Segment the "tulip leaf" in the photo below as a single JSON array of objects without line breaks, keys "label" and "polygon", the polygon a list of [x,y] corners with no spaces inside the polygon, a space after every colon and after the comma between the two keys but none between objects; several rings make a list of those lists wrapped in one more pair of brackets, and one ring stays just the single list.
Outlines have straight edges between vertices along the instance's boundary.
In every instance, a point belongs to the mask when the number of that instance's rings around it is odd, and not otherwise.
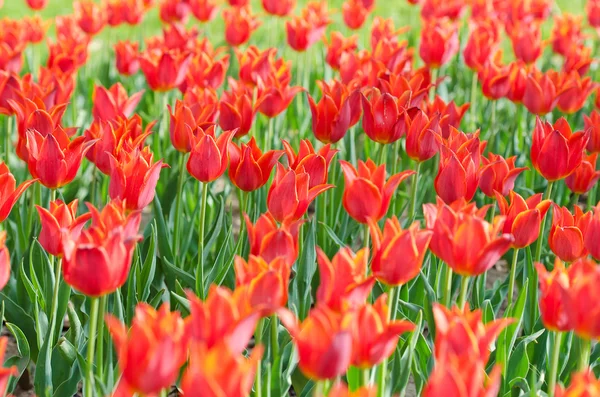
[{"label": "tulip leaf", "polygon": [[151,285],[154,278],[156,267],[156,249],[155,245],[157,232],[156,221],[152,225],[152,230],[150,236],[149,243],[145,259],[143,263],[140,276],[138,280],[138,295],[142,301],[147,301],[149,295],[151,290]]},{"label": "tulip leaf", "polygon": [[172,276],[176,280],[182,283],[185,288],[194,288],[196,282],[195,277],[183,270],[175,266],[165,257],[163,257],[162,262],[164,266],[165,271]]},{"label": "tulip leaf", "polygon": [[403,346],[403,351],[400,357],[399,364],[399,368],[400,372],[395,376],[396,381],[394,387],[394,392],[400,392],[406,389],[409,381],[415,349],[421,332],[423,317],[423,312],[419,310],[415,324],[415,330],[411,333],[407,343]]},{"label": "tulip leaf", "polygon": [[31,354],[31,358],[34,362],[38,355],[39,349],[39,345],[34,342],[38,341],[35,323],[33,319],[20,305],[15,302],[8,296],[4,292],[0,292],[0,298],[2,301],[5,308],[5,315],[6,321],[12,322],[22,330],[29,342]]},{"label": "tulip leaf", "polygon": [[4,364],[5,367],[9,367],[14,365],[17,366],[18,371],[18,375],[12,378],[11,378],[8,390],[13,391],[19,379],[28,367],[31,360],[30,355],[30,347],[26,337],[22,330],[14,324],[7,322],[5,324],[8,330],[13,336],[15,339],[18,355],[10,357]]},{"label": "tulip leaf", "polygon": [[220,196],[218,201],[217,218],[213,221],[213,225],[211,229],[205,236],[205,243],[203,255],[205,264],[211,249],[215,243],[222,229],[224,224],[225,214],[225,204],[223,196]]},{"label": "tulip leaf", "polygon": [[300,318],[305,318],[312,303],[311,287],[312,281],[316,271],[316,257],[315,234],[315,221],[313,220],[308,226],[308,231],[302,245],[303,248],[299,258],[296,262],[296,272],[297,274],[294,280],[298,294],[299,302],[299,312]]},{"label": "tulip leaf", "polygon": [[160,257],[164,257],[169,263],[173,263],[173,254],[169,243],[170,239],[170,234],[165,221],[162,209],[160,202],[156,196],[154,202],[154,214],[156,222],[157,229],[158,247]]}]

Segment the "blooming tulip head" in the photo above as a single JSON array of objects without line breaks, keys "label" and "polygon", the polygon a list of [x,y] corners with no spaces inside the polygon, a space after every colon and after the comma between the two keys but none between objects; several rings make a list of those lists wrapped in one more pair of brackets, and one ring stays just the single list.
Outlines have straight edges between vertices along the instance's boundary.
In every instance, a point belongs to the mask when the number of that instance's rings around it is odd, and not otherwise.
[{"label": "blooming tulip head", "polygon": [[319,9],[319,3],[311,3],[317,5],[312,7],[310,3],[303,11],[302,15],[295,17],[285,23],[287,41],[288,45],[294,50],[300,52],[304,52],[311,46],[322,38],[325,32],[326,27],[330,21],[327,15],[326,3],[320,3],[325,8]]},{"label": "blooming tulip head", "polygon": [[552,225],[548,237],[549,247],[555,255],[563,261],[567,262],[571,262],[587,255],[588,253],[585,247],[584,238],[592,216],[592,212],[583,213],[579,206],[574,206],[575,212],[574,216],[566,207],[560,207],[554,204],[553,209]]},{"label": "blooming tulip head", "polygon": [[201,22],[208,22],[214,19],[218,12],[218,8],[215,3],[211,0],[188,0],[189,7],[196,19]]},{"label": "blooming tulip head", "polygon": [[305,172],[309,174],[309,188],[326,183],[328,179],[328,173],[329,167],[338,150],[332,149],[330,144],[325,145],[318,151],[315,150],[309,139],[300,140],[300,147],[297,155],[289,142],[282,140],[285,149],[285,153],[287,157],[289,168],[295,170],[303,168]]},{"label": "blooming tulip head", "polygon": [[492,100],[496,100],[506,96],[511,88],[511,70],[509,65],[501,65],[501,58],[502,54],[499,50],[495,56],[483,65],[478,74],[478,77],[482,87],[482,91],[485,97]]},{"label": "blooming tulip head", "polygon": [[439,150],[439,143],[441,140],[440,113],[437,113],[430,118],[423,110],[418,109],[412,116],[405,112],[405,123],[408,127],[406,134],[406,153],[412,159],[418,162],[422,162],[431,159]]},{"label": "blooming tulip head", "polygon": [[286,263],[291,266],[295,262],[298,255],[298,234],[302,221],[298,221],[278,226],[276,221],[269,212],[260,216],[254,225],[246,214],[245,221],[247,229],[251,255],[259,256],[269,263],[279,257],[283,257]]},{"label": "blooming tulip head", "polygon": [[114,341],[122,374],[116,393],[122,392],[132,394],[157,394],[163,389],[171,386],[177,379],[180,369],[187,360],[189,335],[188,328],[178,312],[170,312],[168,303],[163,304],[159,310],[155,310],[152,306],[140,302],[136,308],[130,331],[115,316],[107,315],[106,320],[109,331]]},{"label": "blooming tulip head", "polygon": [[304,90],[302,87],[296,86],[290,86],[288,80],[281,81],[276,78],[270,78],[265,82],[259,81],[258,89],[261,93],[261,102],[258,106],[258,111],[269,118],[275,117],[287,109],[294,98],[296,94]]},{"label": "blooming tulip head", "polygon": [[148,84],[153,91],[168,91],[181,85],[185,79],[189,64],[191,60],[191,54],[177,50],[157,49],[149,49],[139,56],[140,65]]},{"label": "blooming tulip head", "polygon": [[105,10],[102,6],[90,0],[81,0],[73,3],[75,17],[80,28],[86,33],[90,35],[94,35],[98,33],[103,29],[107,22]]},{"label": "blooming tulip head", "polygon": [[499,36],[498,28],[489,20],[482,20],[474,25],[470,32],[468,40],[463,53],[465,64],[471,69],[475,71],[480,71],[482,67],[486,64],[491,57],[493,51],[497,44]]},{"label": "blooming tulip head", "polygon": [[231,181],[235,186],[244,191],[248,192],[253,191],[263,186],[268,180],[272,170],[279,158],[283,155],[283,151],[275,150],[271,150],[263,153],[257,145],[253,136],[247,144],[241,143],[239,146],[233,142],[229,144],[229,148],[230,164],[228,173]]},{"label": "blooming tulip head", "polygon": [[346,26],[351,29],[355,30],[361,28],[365,22],[370,10],[365,7],[362,0],[346,0],[342,6],[342,12],[343,20]]},{"label": "blooming tulip head", "polygon": [[592,257],[600,261],[600,246],[598,243],[598,238],[600,238],[600,204],[593,208],[593,214],[585,231],[584,238],[584,244],[586,248],[589,252]]},{"label": "blooming tulip head", "polygon": [[9,215],[17,201],[27,188],[37,181],[35,180],[31,180],[24,182],[17,187],[16,185],[16,181],[13,175],[10,171],[6,163],[0,161],[0,222],[3,222]]},{"label": "blooming tulip head", "polygon": [[138,57],[138,49],[139,43],[127,41],[119,41],[114,45],[116,67],[119,73],[125,76],[129,76],[135,74],[139,70],[140,64]]},{"label": "blooming tulip head", "polygon": [[107,89],[101,86],[95,86],[92,98],[93,104],[92,114],[95,120],[116,121],[119,117],[123,118],[127,118],[131,117],[135,109],[142,97],[144,91],[137,92],[129,97],[126,90],[119,82]]},{"label": "blooming tulip head", "polygon": [[370,221],[378,221],[385,216],[388,210],[391,200],[393,194],[401,182],[416,172],[408,170],[392,175],[386,182],[386,169],[385,164],[378,166],[369,158],[366,163],[359,159],[358,170],[354,168],[351,164],[345,161],[340,161],[345,181],[345,187],[342,201],[344,207],[351,217],[360,223],[367,223]]},{"label": "blooming tulip head", "polygon": [[39,237],[40,244],[49,254],[60,257],[64,254],[63,239],[63,234],[68,234],[67,239],[73,240],[77,240],[86,222],[93,216],[89,213],[77,217],[78,200],[75,200],[68,204],[66,204],[59,199],[50,203],[50,209],[48,210],[40,206],[36,206],[41,222],[41,229]]},{"label": "blooming tulip head", "polygon": [[440,113],[440,125],[442,133],[441,134],[444,139],[447,139],[450,135],[450,127],[459,128],[463,118],[470,106],[469,102],[458,107],[453,100],[446,104],[441,97],[436,96],[433,101],[426,103],[424,111],[428,115],[430,119],[434,117],[436,113]]},{"label": "blooming tulip head", "polygon": [[419,223],[414,223],[407,229],[403,230],[397,217],[395,216],[386,220],[383,233],[375,223],[371,222],[369,226],[373,242],[373,256],[371,267],[374,275],[377,280],[387,285],[394,286],[402,285],[416,277],[419,273],[433,233],[429,230],[419,230]]},{"label": "blooming tulip head", "polygon": [[223,18],[225,25],[225,38],[228,44],[235,47],[244,44],[249,40],[251,35],[260,25],[260,21],[252,14],[249,6],[245,7],[231,8],[223,10]]},{"label": "blooming tulip head", "polygon": [[479,187],[484,194],[489,197],[495,197],[495,192],[499,192],[502,196],[506,196],[514,187],[515,181],[519,174],[528,169],[527,167],[516,167],[515,163],[517,158],[515,155],[505,160],[501,155],[496,155],[490,152],[487,158],[482,156],[482,166],[480,173]]},{"label": "blooming tulip head", "polygon": [[502,195],[497,191],[495,193],[501,215],[505,216],[505,220],[503,228],[504,233],[513,235],[514,239],[511,247],[519,249],[527,247],[537,240],[539,236],[541,222],[551,205],[551,200],[542,200],[542,194],[537,194],[525,199],[517,193],[512,190],[509,192],[510,198],[510,205]]},{"label": "blooming tulip head", "polygon": [[296,0],[261,0],[263,8],[268,14],[281,17],[289,15],[293,10],[296,5]]},{"label": "blooming tulip head", "polygon": [[527,77],[522,101],[524,106],[532,113],[539,116],[545,115],[554,109],[563,93],[560,86],[557,86],[555,75],[551,72],[543,73],[534,68],[531,73]]},{"label": "blooming tulip head", "polygon": [[[600,394],[600,380],[598,380],[591,369],[586,369],[581,372],[578,372],[571,376],[571,382],[568,388],[564,388],[559,385],[556,386],[555,397],[585,397]],[[596,13],[600,15],[600,6],[599,4]],[[588,1],[588,5],[594,3],[594,1]],[[598,24],[600,27],[600,17],[598,17]],[[600,4],[597,0],[596,3]]]},{"label": "blooming tulip head", "polygon": [[564,13],[555,17],[554,22],[555,24],[552,32],[550,41],[552,45],[552,50],[556,53],[565,56],[569,53],[572,47],[582,43],[585,38],[582,31],[582,26],[583,16]]},{"label": "blooming tulip head", "polygon": [[382,144],[393,143],[402,137],[406,132],[405,111],[402,98],[396,98],[388,93],[382,93],[377,89],[373,89],[369,99],[362,94],[363,121],[362,122],[363,129],[370,139]]},{"label": "blooming tulip head", "polygon": [[236,131],[226,131],[215,137],[215,126],[213,125],[205,129],[198,127],[193,131],[188,127],[189,140],[192,147],[189,158],[187,162],[187,170],[194,178],[204,183],[214,181],[224,174],[228,164],[228,147],[231,143]]},{"label": "blooming tulip head", "polygon": [[508,33],[511,40],[514,54],[517,59],[527,64],[532,64],[541,56],[543,47],[541,32],[541,28],[539,23],[532,23],[518,22],[511,27]]},{"label": "blooming tulip head", "polygon": [[349,247],[342,247],[331,261],[321,249],[317,248],[317,260],[319,268],[320,280],[320,284],[316,294],[318,304],[326,306],[333,310],[340,312],[349,309],[355,309],[365,304],[366,300],[370,293],[375,281],[373,277],[366,277],[368,262],[368,248],[363,248],[355,254]]},{"label": "blooming tulip head", "polygon": [[567,186],[574,194],[582,194],[586,193],[592,189],[600,178],[600,171],[596,171],[596,162],[598,153],[594,153],[590,155],[584,155],[582,162],[565,180]]},{"label": "blooming tulip head", "polygon": [[565,331],[571,329],[568,312],[566,311],[565,298],[570,283],[569,276],[562,262],[557,258],[552,271],[548,272],[542,263],[536,263],[536,269],[538,273],[541,293],[540,296],[540,314],[545,327],[554,331]]},{"label": "blooming tulip head", "polygon": [[247,134],[251,128],[259,106],[265,97],[258,97],[254,100],[252,91],[248,88],[240,84],[236,86],[237,89],[228,90],[223,93],[219,102],[219,126],[224,130],[237,130],[236,137],[238,138]]},{"label": "blooming tulip head", "polygon": [[457,52],[459,48],[458,36],[458,32],[456,24],[448,20],[438,18],[424,21],[421,32],[421,41],[419,49],[419,54],[424,63],[430,68],[438,68],[447,63],[449,59],[453,57]]},{"label": "blooming tulip head", "polygon": [[584,130],[588,132],[589,138],[586,148],[588,152],[595,153],[600,153],[600,111],[594,109],[589,116],[583,114],[584,122]]},{"label": "blooming tulip head", "polygon": [[597,84],[592,81],[591,77],[581,77],[575,70],[569,73],[559,74],[556,75],[558,80],[555,82],[556,86],[560,88],[561,95],[558,97],[557,108],[562,112],[568,114],[572,114],[582,109],[588,99],[596,88]]},{"label": "blooming tulip head", "polygon": [[326,42],[327,50],[325,60],[330,67],[335,70],[339,70],[342,54],[349,52],[355,51],[357,47],[358,36],[354,35],[349,37],[344,37],[344,35],[337,31],[331,33],[329,42]]},{"label": "blooming tulip head", "polygon": [[587,144],[589,139],[589,135],[582,131],[573,133],[567,121],[563,118],[559,119],[554,125],[548,122],[543,122],[537,117],[533,134],[531,150],[531,161],[535,169],[546,179],[550,182],[553,182],[564,178],[571,174],[582,162],[584,153],[584,149]]},{"label": "blooming tulip head", "polygon": [[597,287],[600,282],[600,266],[595,262],[587,258],[582,258],[571,264],[567,270],[569,278],[569,284],[566,290],[566,298],[563,294],[563,301],[565,304],[565,310],[569,318],[571,328],[576,335],[585,340],[597,340],[600,336],[600,306],[597,302],[598,291]]}]

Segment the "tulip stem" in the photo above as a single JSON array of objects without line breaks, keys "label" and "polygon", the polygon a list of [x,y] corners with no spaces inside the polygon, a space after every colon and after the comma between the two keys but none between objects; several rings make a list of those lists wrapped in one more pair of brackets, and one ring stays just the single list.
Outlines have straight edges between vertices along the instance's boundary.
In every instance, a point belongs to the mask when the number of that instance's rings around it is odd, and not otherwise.
[{"label": "tulip stem", "polygon": [[470,98],[468,99],[470,100],[471,130],[476,130],[477,112],[477,103],[476,99],[477,89],[478,84],[477,73],[473,73],[472,78]]},{"label": "tulip stem", "polygon": [[396,316],[397,306],[397,302],[399,298],[399,289],[402,287],[398,286],[400,287],[391,287],[389,292],[388,311],[388,319],[394,320]]},{"label": "tulip stem", "polygon": [[85,382],[85,390],[84,397],[93,397],[94,393],[93,391],[94,377],[94,362],[95,346],[97,329],[99,305],[99,298],[92,298],[91,303],[90,321],[89,330],[89,336],[87,350],[87,372]]},{"label": "tulip stem", "polygon": [[107,295],[105,295],[100,298],[98,318],[98,330],[97,353],[97,367],[96,369],[99,380],[104,378],[103,374],[104,346],[104,314],[106,309],[107,301]]},{"label": "tulip stem", "polygon": [[316,397],[323,397],[324,395],[324,381],[317,381],[319,380],[315,381],[314,392],[313,396]]},{"label": "tulip stem", "polygon": [[181,208],[183,197],[183,189],[185,177],[185,161],[187,154],[180,155],[179,174],[177,189],[176,203],[174,225],[174,240],[173,238],[174,251],[173,253],[175,258],[179,259],[180,237]]},{"label": "tulip stem", "polygon": [[513,301],[514,289],[516,274],[516,269],[518,261],[519,249],[514,247],[513,251],[513,255],[511,267],[510,271],[510,275],[508,291],[507,300],[508,306],[510,307]]},{"label": "tulip stem", "polygon": [[437,88],[437,82],[436,82],[438,74],[438,68],[435,68],[431,69],[431,76],[430,80],[433,85],[430,92],[430,101],[432,101],[435,99]]},{"label": "tulip stem", "polygon": [[445,280],[445,286],[443,300],[444,300],[444,304],[446,307],[450,307],[451,303],[452,291],[452,283],[453,273],[452,269],[448,266],[446,266],[445,277],[444,282]]},{"label": "tulip stem", "polygon": [[467,294],[469,285],[469,277],[467,276],[462,276],[461,280],[461,284],[459,297],[458,302],[457,302],[460,309],[464,309],[467,298]]},{"label": "tulip stem", "polygon": [[[370,230],[368,225],[365,225],[364,232],[363,243],[364,241],[364,249],[365,247],[368,251],[370,244]],[[368,272],[368,269],[367,270]]]},{"label": "tulip stem", "polygon": [[202,186],[202,194],[200,214],[200,220],[198,240],[198,262],[196,275],[198,280],[197,280],[200,298],[205,299],[204,273],[204,238],[205,228],[206,212],[208,193],[208,183],[201,182]]},{"label": "tulip stem", "polygon": [[[262,360],[259,360],[257,366],[255,384],[255,397],[262,397]],[[263,329],[264,331],[264,325],[265,319],[261,319],[258,323],[255,331],[254,340],[254,348],[257,348],[258,345],[261,344]]]},{"label": "tulip stem", "polygon": [[558,368],[560,356],[560,352],[562,336],[562,332],[552,332],[553,337],[554,336],[553,340],[552,353],[550,365],[549,372],[548,388],[547,393],[550,397],[554,396],[554,393],[556,386],[558,372]]},{"label": "tulip stem", "polygon": [[586,370],[589,365],[590,358],[591,352],[591,341],[588,339],[580,338],[580,354],[579,367],[579,371],[583,371]]},{"label": "tulip stem", "polygon": [[369,385],[370,381],[370,369],[366,368],[361,371],[362,375],[362,385],[365,386]]},{"label": "tulip stem", "polygon": [[416,204],[417,194],[419,178],[420,176],[421,162],[417,162],[416,169],[416,173],[414,177],[412,186],[411,191],[411,199],[409,209],[408,216],[411,221],[409,224],[416,218],[416,212],[415,214]]},{"label": "tulip stem", "polygon": [[270,327],[271,333],[271,345],[272,359],[272,363],[274,363],[276,359],[279,355],[280,354],[279,350],[278,337],[278,324],[277,322],[278,320],[276,315],[272,315],[274,316],[271,316],[271,329]]},{"label": "tulip stem", "polygon": [[[51,318],[48,340],[48,345],[53,346],[54,344],[56,325],[57,324],[59,291],[60,287],[61,267],[61,262],[60,258],[56,258],[50,254],[49,261],[50,259],[50,264],[54,269],[54,280],[53,293],[51,305],[50,320]],[[56,190],[52,189],[50,191],[50,202],[54,201],[56,196]]]},{"label": "tulip stem", "polygon": [[[535,263],[540,261],[543,242],[543,239],[545,228],[547,216],[544,214],[541,224],[539,237],[537,242],[535,258]],[[548,183],[545,195],[545,199],[551,199],[552,190],[553,188],[554,182],[548,182]],[[537,286],[537,281],[536,284]]]},{"label": "tulip stem", "polygon": [[377,397],[382,397],[386,396],[386,380],[387,370],[388,358],[386,357],[381,363],[378,368],[377,394]]}]

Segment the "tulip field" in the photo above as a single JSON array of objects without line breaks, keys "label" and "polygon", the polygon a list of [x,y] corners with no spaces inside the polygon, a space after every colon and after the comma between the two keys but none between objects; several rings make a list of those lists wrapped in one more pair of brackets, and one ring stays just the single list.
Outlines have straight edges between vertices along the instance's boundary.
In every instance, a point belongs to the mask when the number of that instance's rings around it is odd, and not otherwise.
[{"label": "tulip field", "polygon": [[0,396],[105,397],[306,397],[514,397],[521,396],[600,397],[600,166],[600,0],[0,0]]}]

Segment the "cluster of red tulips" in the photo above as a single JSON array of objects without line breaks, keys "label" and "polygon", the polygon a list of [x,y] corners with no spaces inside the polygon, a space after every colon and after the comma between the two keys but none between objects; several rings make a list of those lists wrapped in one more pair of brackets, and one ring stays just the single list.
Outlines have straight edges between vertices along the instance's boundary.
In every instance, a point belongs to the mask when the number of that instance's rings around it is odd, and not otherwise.
[{"label": "cluster of red tulips", "polygon": [[[587,0],[585,16],[557,12],[549,0],[411,0],[403,6],[412,26],[400,29],[392,18],[379,17],[375,0],[345,0],[339,13],[325,1],[262,0],[263,13],[252,13],[250,0],[228,0],[225,8],[211,0],[82,0],[73,2],[73,13],[45,21],[40,15],[0,18],[0,124],[3,150],[0,168],[0,295],[4,323],[19,350],[0,371],[0,391],[13,394],[36,364],[33,386],[38,396],[65,396],[77,393],[82,380],[83,396],[264,396],[378,396],[404,395],[413,388],[420,395],[462,397],[509,395],[600,396],[600,264],[600,174],[596,162],[600,147],[600,89],[597,53],[600,41],[600,0]],[[163,32],[140,41],[115,40],[101,32],[108,27],[142,24],[157,7]],[[365,39],[329,29],[341,20],[344,33],[371,25]],[[222,26],[224,40],[216,39],[197,28]],[[508,273],[490,286],[488,276],[504,265]],[[49,0],[25,0],[31,10],[44,10]],[[289,49],[271,45],[277,32],[286,37]],[[268,27],[269,46],[251,38]],[[2,337],[0,353],[10,341]],[[420,18],[407,7],[420,8]],[[541,34],[551,24],[549,39]]]}]

